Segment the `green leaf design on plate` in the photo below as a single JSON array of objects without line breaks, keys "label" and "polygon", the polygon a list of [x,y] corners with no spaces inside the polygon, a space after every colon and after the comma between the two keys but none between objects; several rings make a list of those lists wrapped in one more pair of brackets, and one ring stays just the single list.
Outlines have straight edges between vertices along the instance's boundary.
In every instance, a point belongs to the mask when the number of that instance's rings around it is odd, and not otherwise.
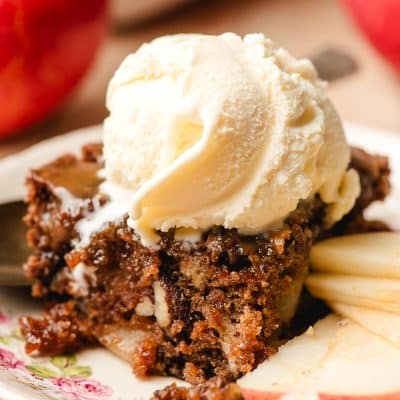
[{"label": "green leaf design on plate", "polygon": [[12,333],[12,337],[17,340],[24,341],[25,341],[23,335],[22,335],[20,327],[18,327],[14,329]]},{"label": "green leaf design on plate", "polygon": [[71,366],[64,369],[64,375],[71,377],[81,378],[86,377],[90,377],[92,374],[92,370],[90,366],[84,366],[74,365],[76,366]]},{"label": "green leaf design on plate", "polygon": [[59,355],[61,356],[57,356],[51,357],[50,362],[60,370],[64,370],[65,368],[70,367],[76,365],[77,361],[77,359],[75,355]]},{"label": "green leaf design on plate", "polygon": [[39,377],[42,378],[56,378],[61,376],[58,373],[51,369],[45,366],[37,364],[30,364],[32,365],[27,365],[26,368],[31,371],[34,375]]},{"label": "green leaf design on plate", "polygon": [[11,338],[7,336],[0,336],[0,344],[7,346],[11,344]]}]

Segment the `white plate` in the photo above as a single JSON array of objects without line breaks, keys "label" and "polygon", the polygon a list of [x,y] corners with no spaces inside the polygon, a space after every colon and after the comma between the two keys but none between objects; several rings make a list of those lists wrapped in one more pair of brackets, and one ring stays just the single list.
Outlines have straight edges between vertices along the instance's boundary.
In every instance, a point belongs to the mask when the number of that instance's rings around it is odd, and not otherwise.
[{"label": "white plate", "polygon": [[[5,400],[47,399],[68,400],[147,400],[155,389],[163,387],[175,380],[166,378],[157,378],[146,380],[139,380],[132,374],[130,366],[103,349],[99,348],[84,351],[71,358],[29,358],[23,351],[23,343],[16,330],[18,315],[37,312],[40,307],[26,293],[19,290],[7,290],[3,288],[0,292],[0,399]],[[82,144],[101,140],[101,127],[90,127],[39,143],[29,149],[0,161],[0,203],[22,198],[24,193],[23,180],[29,168],[40,165],[67,151],[77,153]],[[386,221],[394,227],[400,228],[399,207],[400,199],[400,134],[379,131],[347,123],[346,128],[350,143],[360,146],[369,151],[388,155],[391,159],[393,192],[384,204],[374,206],[369,211],[369,217],[377,217]]]}]

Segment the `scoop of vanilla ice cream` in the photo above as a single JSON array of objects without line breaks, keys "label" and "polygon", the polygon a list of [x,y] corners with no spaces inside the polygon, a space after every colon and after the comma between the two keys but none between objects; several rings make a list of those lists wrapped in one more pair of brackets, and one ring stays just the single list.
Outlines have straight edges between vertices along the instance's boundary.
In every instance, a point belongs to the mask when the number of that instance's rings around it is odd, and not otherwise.
[{"label": "scoop of vanilla ice cream", "polygon": [[197,35],[179,35],[162,37],[140,47],[137,52],[128,56],[116,72],[110,83],[106,102],[110,113],[104,124],[105,189],[114,199],[122,199],[129,207],[129,223],[140,235],[144,243],[149,245],[158,240],[154,230],[166,231],[174,227],[204,231],[214,225],[236,228],[243,234],[257,234],[279,223],[295,208],[301,199],[307,199],[317,194],[328,204],[327,223],[335,222],[351,209],[360,191],[358,174],[352,170],[347,170],[350,154],[339,118],[323,90],[325,86],[318,79],[313,65],[307,59],[297,60],[282,49],[274,49],[272,43],[261,34],[250,34],[242,38],[230,32],[219,36]]}]

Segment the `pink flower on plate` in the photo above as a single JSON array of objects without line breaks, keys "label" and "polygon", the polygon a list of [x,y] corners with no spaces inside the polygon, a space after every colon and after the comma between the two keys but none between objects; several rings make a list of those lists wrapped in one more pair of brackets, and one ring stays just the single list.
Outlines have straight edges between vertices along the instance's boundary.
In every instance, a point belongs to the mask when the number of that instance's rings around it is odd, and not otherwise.
[{"label": "pink flower on plate", "polygon": [[65,396],[70,399],[75,400],[98,400],[105,399],[112,395],[112,390],[95,379],[80,378],[60,377],[52,380],[53,384],[58,387],[60,392]]},{"label": "pink flower on plate", "polygon": [[24,363],[20,360],[15,357],[14,353],[11,352],[2,348],[0,348],[0,368],[13,369],[20,369],[24,368]]},{"label": "pink flower on plate", "polygon": [[9,322],[10,320],[8,316],[0,310],[0,324],[5,324]]}]

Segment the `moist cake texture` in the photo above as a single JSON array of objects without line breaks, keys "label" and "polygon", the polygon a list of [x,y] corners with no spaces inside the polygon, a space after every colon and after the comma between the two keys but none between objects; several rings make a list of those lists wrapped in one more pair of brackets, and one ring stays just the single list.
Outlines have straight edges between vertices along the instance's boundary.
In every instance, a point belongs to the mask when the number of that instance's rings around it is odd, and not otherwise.
[{"label": "moist cake texture", "polygon": [[[101,343],[130,362],[137,376],[161,375],[176,376],[194,384],[201,384],[216,375],[226,381],[232,381],[248,372],[276,351],[277,345],[282,342],[282,330],[290,325],[309,266],[309,254],[312,243],[323,235],[385,228],[381,225],[365,222],[361,213],[372,201],[384,199],[389,190],[387,160],[354,149],[352,165],[361,175],[362,192],[354,208],[339,224],[329,229],[323,224],[327,206],[318,198],[300,202],[298,208],[290,214],[281,227],[253,236],[242,236],[235,230],[216,226],[204,233],[198,243],[174,240],[174,229],[162,234],[158,250],[143,246],[135,233],[127,224],[127,216],[108,223],[91,237],[89,245],[81,246],[77,223],[84,218],[89,218],[109,200],[97,190],[101,181],[96,174],[102,167],[102,145],[88,145],[83,148],[82,158],[66,155],[43,167],[32,171],[27,180],[29,209],[25,220],[29,228],[27,238],[33,252],[25,266],[26,275],[32,282],[33,296],[47,298],[50,304],[41,318],[23,317],[20,322],[28,353],[53,354],[75,351],[90,344]],[[180,397],[168,397],[176,388],[156,395],[156,399],[189,398],[186,392]]]},{"label": "moist cake texture", "polygon": [[243,400],[243,396],[241,394],[239,386],[233,383],[228,383],[219,377],[214,377],[205,383],[189,388],[178,387],[175,383],[161,390],[156,391],[151,399],[152,400]]}]

